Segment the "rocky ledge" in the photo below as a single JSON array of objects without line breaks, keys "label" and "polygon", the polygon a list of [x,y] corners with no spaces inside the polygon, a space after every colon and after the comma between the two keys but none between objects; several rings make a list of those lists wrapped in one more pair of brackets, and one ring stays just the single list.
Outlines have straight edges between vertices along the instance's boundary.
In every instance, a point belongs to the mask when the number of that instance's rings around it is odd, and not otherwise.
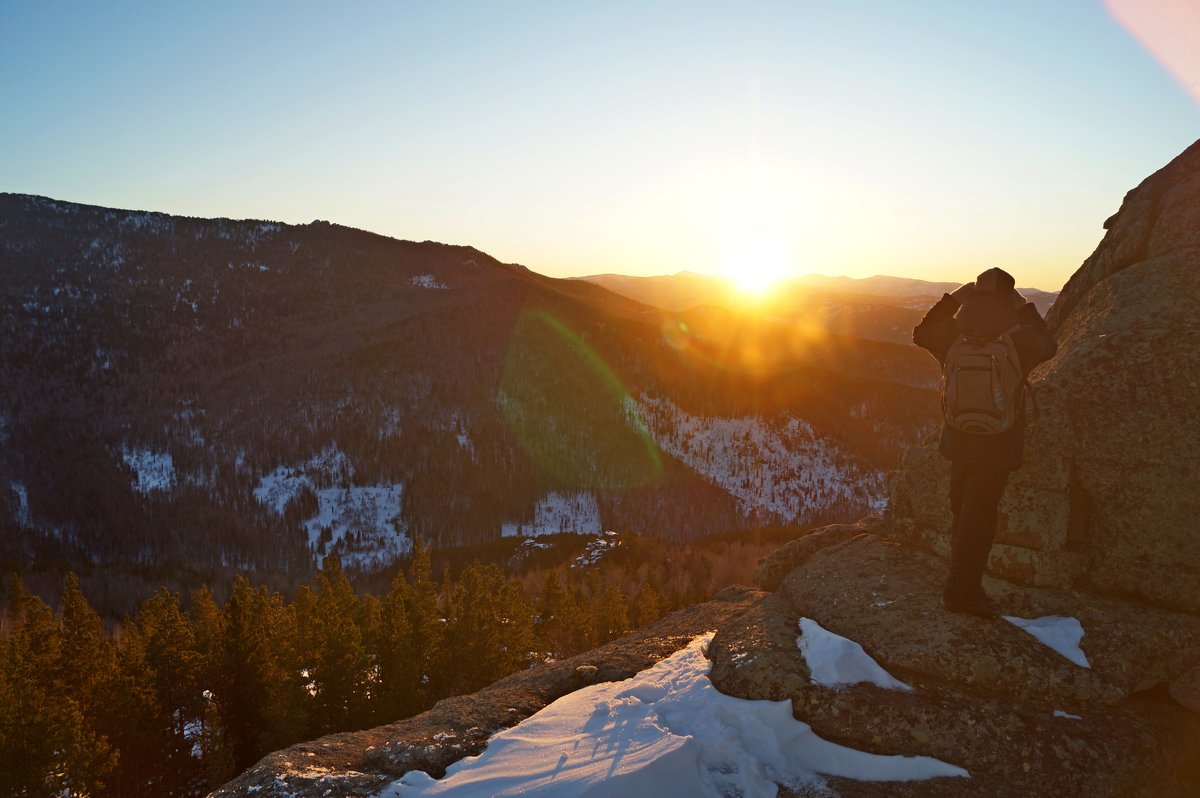
[{"label": "rocky ledge", "polygon": [[[775,591],[756,600],[747,612],[723,626],[711,643],[712,681],[724,693],[747,699],[791,700],[795,717],[829,740],[872,753],[932,756],[970,771],[971,778],[902,783],[875,783],[830,779],[830,786],[842,796],[1040,795],[1139,796],[1197,795],[1200,785],[1200,708],[1195,701],[1200,660],[1200,616],[1055,588],[1023,586],[988,577],[984,586],[1007,614],[1027,619],[1062,615],[1078,619],[1084,630],[1081,646],[1090,667],[1079,666],[1010,622],[949,613],[939,603],[946,562],[917,546],[888,539],[889,528],[876,520],[821,529],[783,548],[762,563],[758,575]],[[829,687],[816,683],[798,644],[800,617],[812,618],[826,630],[859,643],[878,664],[913,690],[890,690],[866,683]]]}]

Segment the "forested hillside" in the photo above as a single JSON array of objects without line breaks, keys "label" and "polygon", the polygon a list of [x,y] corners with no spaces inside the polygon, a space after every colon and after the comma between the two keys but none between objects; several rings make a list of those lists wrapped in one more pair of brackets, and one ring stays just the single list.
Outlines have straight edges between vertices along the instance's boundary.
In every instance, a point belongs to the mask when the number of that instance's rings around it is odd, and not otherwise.
[{"label": "forested hillside", "polygon": [[34,591],[52,597],[67,569],[77,570],[84,591],[110,619],[127,613],[162,584],[182,592],[203,583],[226,586],[239,572],[291,592],[331,553],[355,574],[384,570],[420,536],[436,547],[493,540],[507,529],[596,532],[605,529],[683,539],[762,524],[855,518],[882,501],[883,472],[933,423],[932,363],[914,348],[825,334],[809,326],[733,314],[669,314],[580,281],[551,280],[467,247],[399,241],[322,222],[299,226],[111,210],[20,195],[0,195],[0,567],[28,574]]}]

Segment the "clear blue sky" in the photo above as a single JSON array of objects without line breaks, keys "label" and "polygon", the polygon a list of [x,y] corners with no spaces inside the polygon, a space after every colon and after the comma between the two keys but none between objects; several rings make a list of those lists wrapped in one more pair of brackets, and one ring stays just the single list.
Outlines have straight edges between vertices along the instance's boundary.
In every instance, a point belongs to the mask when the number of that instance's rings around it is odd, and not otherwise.
[{"label": "clear blue sky", "polygon": [[779,242],[797,272],[904,274],[932,279],[966,279],[991,264],[1008,267],[1022,284],[1056,289],[1093,249],[1125,192],[1200,136],[1200,107],[1170,72],[1099,3],[1085,0],[888,2],[468,2],[69,2],[0,0],[0,190],[42,194],[65,200],[195,215],[260,218],[302,223],[321,218],[404,238],[468,244],[547,274],[720,272],[748,239]]}]

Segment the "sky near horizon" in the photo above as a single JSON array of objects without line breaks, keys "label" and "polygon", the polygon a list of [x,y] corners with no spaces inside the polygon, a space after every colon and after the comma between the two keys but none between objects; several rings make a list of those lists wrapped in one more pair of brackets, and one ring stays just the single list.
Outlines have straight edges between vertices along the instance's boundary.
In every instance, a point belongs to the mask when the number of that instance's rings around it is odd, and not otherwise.
[{"label": "sky near horizon", "polygon": [[[324,219],[401,238],[467,244],[549,275],[722,273],[755,241],[776,244],[794,273],[903,276],[962,281],[995,264],[1014,272],[1019,284],[1056,290],[1094,248],[1125,193],[1200,137],[1200,96],[1189,54],[1200,15],[1198,0],[1095,0],[764,2],[346,2],[67,3],[0,0],[0,189],[114,207],[300,223]],[[1170,24],[1140,26],[1135,16],[1157,6]],[[1186,55],[1170,57],[1171,35]]]}]

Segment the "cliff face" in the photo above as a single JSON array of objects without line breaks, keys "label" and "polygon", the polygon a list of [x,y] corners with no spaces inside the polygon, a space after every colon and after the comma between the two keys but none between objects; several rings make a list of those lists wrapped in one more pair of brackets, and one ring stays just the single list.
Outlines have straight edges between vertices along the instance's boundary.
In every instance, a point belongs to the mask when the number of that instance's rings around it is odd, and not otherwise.
[{"label": "cliff face", "polygon": [[[1137,596],[1164,606],[1200,612],[1200,535],[1195,534],[1200,508],[1200,323],[1195,306],[1200,299],[1200,145],[1199,141],[1127,194],[1119,211],[1105,223],[1107,234],[1065,287],[1046,318],[1059,343],[1059,354],[1032,374],[1039,411],[1028,426],[1026,465],[1014,474],[1001,507],[998,536],[990,564],[992,572],[1027,584],[1086,587],[1102,593]],[[944,553],[948,548],[947,466],[932,440],[906,453],[901,471],[894,476],[888,517],[892,526]]]}]

